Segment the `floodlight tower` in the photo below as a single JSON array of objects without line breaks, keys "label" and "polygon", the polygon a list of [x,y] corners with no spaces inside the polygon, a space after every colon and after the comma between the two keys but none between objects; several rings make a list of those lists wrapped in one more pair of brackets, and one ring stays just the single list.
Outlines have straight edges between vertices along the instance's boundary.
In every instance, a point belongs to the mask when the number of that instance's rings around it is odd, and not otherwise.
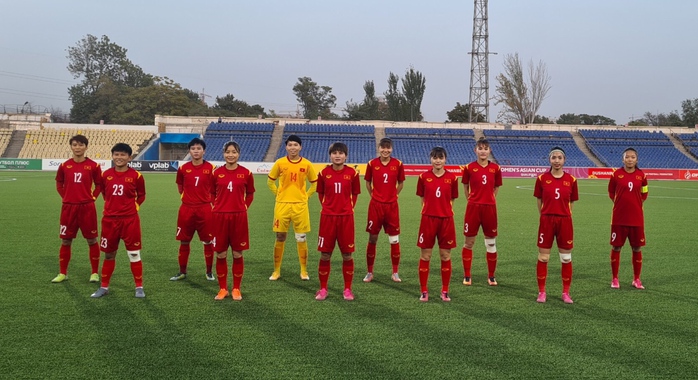
[{"label": "floodlight tower", "polygon": [[488,41],[489,36],[488,31],[488,0],[474,0],[474,10],[472,40],[472,50],[467,54],[471,54],[471,65],[470,86],[469,103],[470,107],[469,118],[469,122],[477,121],[477,114],[485,115],[485,121],[489,121],[489,69],[488,58],[489,54],[495,54],[489,52]]}]

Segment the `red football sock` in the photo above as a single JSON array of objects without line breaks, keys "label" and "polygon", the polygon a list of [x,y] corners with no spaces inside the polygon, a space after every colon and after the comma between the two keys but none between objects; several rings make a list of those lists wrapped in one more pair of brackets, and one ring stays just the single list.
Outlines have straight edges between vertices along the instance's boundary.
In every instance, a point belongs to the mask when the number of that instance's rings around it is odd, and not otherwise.
[{"label": "red football sock", "polygon": [[452,263],[450,259],[448,260],[441,260],[441,270],[442,288],[442,292],[449,292],[449,286],[451,278],[452,270]]},{"label": "red football sock", "polygon": [[91,273],[99,273],[99,269],[100,253],[99,245],[100,244],[96,243],[88,246],[89,252],[89,256],[91,267]]},{"label": "red football sock", "polygon": [[391,244],[390,246],[391,254],[392,272],[394,273],[398,273],[399,266],[401,254],[400,246],[399,242],[395,244]]},{"label": "red football sock", "polygon": [[233,276],[233,289],[240,289],[240,287],[244,271],[244,260],[242,256],[238,258],[233,258],[232,272]]},{"label": "red football sock", "polygon": [[[214,255],[213,248],[213,244],[203,244],[206,269],[206,273],[211,273],[212,271],[213,261]],[[227,274],[227,269],[226,272]]]},{"label": "red football sock", "polygon": [[610,257],[610,261],[612,273],[612,278],[618,278],[620,262],[620,251],[617,251],[611,250]]},{"label": "red football sock", "polygon": [[216,263],[216,271],[219,287],[221,289],[227,289],[227,274],[228,270],[227,263],[227,257],[225,258],[217,258]]},{"label": "red football sock", "polygon": [[636,280],[640,279],[640,276],[642,268],[642,252],[640,251],[636,251],[638,252],[633,252],[632,259],[633,270],[634,276],[634,280]]},{"label": "red football sock", "polygon": [[539,292],[545,292],[546,290],[546,283],[548,268],[548,263],[546,262],[538,261],[537,264],[537,280],[538,284]]},{"label": "red football sock", "polygon": [[101,287],[108,288],[111,278],[115,268],[115,259],[105,259],[102,266],[102,272]]},{"label": "red football sock", "polygon": [[67,245],[61,245],[59,251],[59,272],[62,274],[67,274],[67,270],[69,262],[71,258],[72,251],[71,246]]},{"label": "red football sock", "polygon": [[142,287],[143,281],[143,272],[142,261],[140,260],[136,262],[131,262],[130,265],[131,271],[134,278],[135,286],[138,287]]},{"label": "red football sock", "polygon": [[421,290],[421,292],[427,292],[428,290],[428,281],[430,266],[430,262],[422,259],[420,259],[419,264],[419,279]]},{"label": "red football sock", "polygon": [[374,243],[369,242],[367,245],[366,251],[367,271],[367,272],[371,273],[373,272],[376,253],[376,244]]},{"label": "red football sock", "polygon": [[323,289],[327,289],[327,287],[330,271],[331,269],[330,260],[324,260],[320,259],[319,263],[318,272],[318,276],[320,284],[320,288]]},{"label": "red football sock", "polygon": [[346,289],[350,289],[352,288],[352,284],[354,272],[354,262],[353,258],[349,260],[344,260],[342,264],[343,277],[344,281],[344,288]]},{"label": "red football sock", "polygon": [[188,244],[180,244],[178,255],[178,261],[180,268],[180,273],[184,273],[185,274],[187,273],[187,269],[190,252],[190,245]]},{"label": "red football sock", "polygon": [[572,262],[567,262],[569,263],[562,263],[561,269],[562,283],[563,293],[569,293],[570,288],[572,280],[572,272],[573,274],[572,266]]},{"label": "red football sock", "polygon": [[488,277],[495,277],[495,273],[497,264],[497,254],[496,252],[492,253],[488,252],[486,255],[487,261],[488,273]]},{"label": "red football sock", "polygon": [[462,257],[464,272],[464,277],[471,277],[471,271],[473,254],[472,249],[469,249],[464,247],[463,249],[462,247]]}]

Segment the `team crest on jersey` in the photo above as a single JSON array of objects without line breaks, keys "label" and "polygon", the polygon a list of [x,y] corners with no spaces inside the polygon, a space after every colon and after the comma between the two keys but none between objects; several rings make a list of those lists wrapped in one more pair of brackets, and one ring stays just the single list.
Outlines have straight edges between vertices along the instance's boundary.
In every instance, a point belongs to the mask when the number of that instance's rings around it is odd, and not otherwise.
[{"label": "team crest on jersey", "polygon": [[490,173],[495,173],[495,169],[491,168],[489,170]]},{"label": "team crest on jersey", "polygon": [[344,174],[343,179],[347,180],[351,180],[351,176],[349,175],[345,175]]},{"label": "team crest on jersey", "polygon": [[124,179],[126,181],[124,182],[131,183],[135,180],[132,178],[128,177]]},{"label": "team crest on jersey", "polygon": [[91,165],[86,165],[85,164],[84,169],[89,170],[91,170],[92,166],[91,168]]},{"label": "team crest on jersey", "polygon": [[244,179],[245,178],[245,174],[237,174],[236,178],[240,179]]},{"label": "team crest on jersey", "polygon": [[304,168],[300,168],[300,172],[304,172],[307,170]]},{"label": "team crest on jersey", "polygon": [[451,183],[451,179],[444,179],[444,183],[446,184],[450,184]]},{"label": "team crest on jersey", "polygon": [[563,186],[569,186],[571,185],[569,181],[563,181]]},{"label": "team crest on jersey", "polygon": [[203,172],[203,174],[210,174],[210,170],[206,169],[204,169]]},{"label": "team crest on jersey", "polygon": [[395,166],[390,166],[390,170],[393,171],[397,171],[397,167]]},{"label": "team crest on jersey", "polygon": [[637,180],[641,180],[643,178],[641,176],[637,175],[636,178]]}]

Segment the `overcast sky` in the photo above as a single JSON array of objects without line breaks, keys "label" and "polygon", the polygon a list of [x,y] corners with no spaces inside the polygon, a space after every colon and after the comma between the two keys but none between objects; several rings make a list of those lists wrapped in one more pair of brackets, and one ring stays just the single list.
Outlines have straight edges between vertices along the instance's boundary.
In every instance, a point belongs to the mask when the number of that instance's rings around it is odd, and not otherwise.
[{"label": "overcast sky", "polygon": [[[245,1],[48,1],[24,0],[3,3],[0,7],[0,108],[25,104],[69,111],[71,106],[66,89],[77,82],[67,70],[67,49],[89,34],[109,37],[111,41],[128,50],[128,58],[150,75],[167,76],[187,88],[210,95],[206,102],[213,106],[216,97],[232,93],[236,98],[282,113],[295,112],[297,102],[291,89],[299,77],[308,76],[320,85],[332,86],[339,114],[348,100],[360,101],[364,95],[362,87],[366,80],[373,80],[379,95],[387,89],[387,77],[391,71],[402,77],[410,65],[425,75],[427,85],[422,107],[426,121],[442,122],[457,102],[468,103],[472,41],[473,1],[362,0],[344,1],[325,0],[311,1],[267,0]],[[490,0],[489,5],[489,49],[499,54],[490,56],[490,96],[494,95],[497,74],[501,72],[504,54],[518,53],[524,61],[544,61],[552,79],[552,88],[539,113],[553,118],[565,113],[601,114],[624,124],[648,111],[653,113],[679,110],[682,100],[698,98],[698,0]],[[499,107],[490,106],[490,120],[494,121]]]}]

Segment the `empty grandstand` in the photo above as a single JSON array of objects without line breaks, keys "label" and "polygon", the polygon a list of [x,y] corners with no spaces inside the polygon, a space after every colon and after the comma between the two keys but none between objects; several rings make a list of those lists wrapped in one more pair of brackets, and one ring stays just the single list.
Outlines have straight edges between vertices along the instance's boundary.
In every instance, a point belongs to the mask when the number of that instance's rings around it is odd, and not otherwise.
[{"label": "empty grandstand", "polygon": [[695,133],[691,133],[677,134],[675,135],[681,142],[684,146],[694,157],[698,157],[698,133],[694,132]]},{"label": "empty grandstand", "polygon": [[12,130],[6,129],[0,129],[0,155],[4,154],[7,147],[8,146],[12,136]]},{"label": "empty grandstand", "polygon": [[424,129],[397,127],[385,127],[385,135],[393,140],[393,155],[407,164],[430,164],[429,153],[434,146],[443,146],[447,151],[448,156],[446,161],[450,164],[466,164],[474,160],[474,155],[473,151],[475,142],[474,137],[474,133],[472,129]]},{"label": "empty grandstand", "polygon": [[69,158],[72,154],[69,144],[70,137],[78,134],[85,135],[89,140],[87,155],[93,159],[111,159],[111,149],[116,143],[121,142],[129,144],[134,149],[134,155],[138,154],[147,141],[153,137],[153,132],[144,131],[117,129],[88,129],[70,128],[48,129],[31,130],[27,131],[24,143],[17,158]]},{"label": "empty grandstand", "polygon": [[[375,126],[371,125],[320,124],[292,124],[290,123],[285,125],[283,140],[284,141],[292,134],[298,135],[303,141],[303,148],[300,154],[312,162],[329,162],[329,156],[328,150],[332,143],[339,141],[345,143],[348,147],[349,152],[347,162],[350,163],[365,163],[376,156]],[[285,147],[282,143],[277,153],[276,158],[282,157],[286,155]]]},{"label": "empty grandstand", "polygon": [[600,130],[580,129],[579,133],[583,136],[592,152],[606,165],[610,167],[622,167],[622,152],[628,147],[633,147],[638,151],[639,161],[638,166],[642,168],[696,168],[696,164],[677,149],[666,135],[661,132],[644,131]]},{"label": "empty grandstand", "polygon": [[226,142],[234,140],[240,144],[241,150],[240,161],[262,162],[269,147],[274,128],[274,124],[269,122],[211,122],[204,133],[204,140],[208,143],[204,159],[211,161],[223,161],[223,147]]},{"label": "empty grandstand", "polygon": [[497,130],[487,129],[483,131],[492,146],[492,154],[500,165],[549,166],[548,153],[553,146],[558,146],[564,149],[566,153],[566,167],[594,167],[595,165],[579,148],[570,133],[566,131],[515,130]]}]

